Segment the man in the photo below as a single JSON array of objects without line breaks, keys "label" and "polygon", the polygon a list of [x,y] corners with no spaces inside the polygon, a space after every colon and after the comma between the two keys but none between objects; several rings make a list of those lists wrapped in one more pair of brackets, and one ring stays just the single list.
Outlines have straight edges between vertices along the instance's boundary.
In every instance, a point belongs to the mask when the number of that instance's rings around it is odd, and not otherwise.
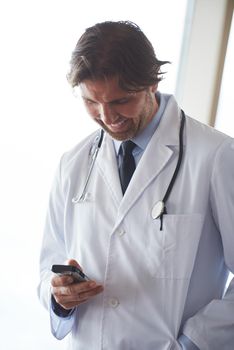
[{"label": "man", "polygon": [[[234,141],[229,137],[188,117],[184,117],[173,96],[159,93],[157,89],[161,76],[160,67],[167,62],[158,60],[150,43],[138,26],[130,22],[104,22],[87,29],[78,42],[72,56],[71,69],[68,78],[73,87],[78,86],[89,115],[105,130],[104,138],[99,129],[62,157],[51,193],[41,256],[41,282],[39,288],[39,295],[42,302],[50,311],[52,332],[59,340],[70,333],[70,349],[167,350],[171,349],[230,350],[234,348],[234,286],[232,281],[225,293],[225,287],[229,271],[234,272]],[[81,266],[92,281],[75,283],[73,277],[53,275],[50,270],[52,264],[64,264],[64,260],[70,265]]]}]

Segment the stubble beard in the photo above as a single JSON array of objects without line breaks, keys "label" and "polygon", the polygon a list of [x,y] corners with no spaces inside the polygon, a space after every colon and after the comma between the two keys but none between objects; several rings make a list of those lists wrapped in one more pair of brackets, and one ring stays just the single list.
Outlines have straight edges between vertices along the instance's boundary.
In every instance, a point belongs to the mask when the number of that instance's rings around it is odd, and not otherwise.
[{"label": "stubble beard", "polygon": [[[115,133],[110,130],[106,125],[101,122],[99,122],[99,123],[106,132],[114,139],[120,141],[125,141],[133,138],[142,132],[152,119],[154,115],[154,103],[153,99],[151,95],[148,91],[146,91],[145,102],[143,107],[142,110],[138,116],[138,118],[129,118],[127,121],[133,125],[128,126],[130,127],[125,132],[119,133]],[[137,120],[136,124],[133,120]],[[121,114],[120,117],[122,117]]]}]

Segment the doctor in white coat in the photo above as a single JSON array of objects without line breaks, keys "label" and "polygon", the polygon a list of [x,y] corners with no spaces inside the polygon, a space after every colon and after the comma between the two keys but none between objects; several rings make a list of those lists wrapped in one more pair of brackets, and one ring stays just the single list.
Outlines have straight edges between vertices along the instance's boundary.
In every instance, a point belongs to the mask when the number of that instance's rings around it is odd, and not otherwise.
[{"label": "doctor in white coat", "polygon": [[[100,137],[100,130],[89,136],[61,158],[51,193],[41,253],[41,280],[38,290],[40,300],[50,312],[52,334],[60,340],[69,333],[69,349],[78,350],[169,350],[173,349],[200,350],[234,350],[234,280],[225,288],[229,272],[234,272],[234,140],[227,136],[186,116],[183,128],[183,113],[172,96],[158,93],[157,88],[160,77],[160,66],[167,62],[158,60],[149,41],[135,24],[128,22],[104,22],[87,29],[78,42],[72,57],[69,78],[72,86],[79,86],[87,111],[105,132]],[[126,192],[122,193],[119,172],[123,156],[121,143],[130,139],[136,144],[132,152],[136,167]],[[63,264],[66,260],[70,265],[81,266],[92,281],[77,283],[70,277],[54,275],[51,271],[51,264]],[[179,168],[169,194],[165,197],[177,165]],[[158,214],[156,209],[165,201],[166,209]]]}]

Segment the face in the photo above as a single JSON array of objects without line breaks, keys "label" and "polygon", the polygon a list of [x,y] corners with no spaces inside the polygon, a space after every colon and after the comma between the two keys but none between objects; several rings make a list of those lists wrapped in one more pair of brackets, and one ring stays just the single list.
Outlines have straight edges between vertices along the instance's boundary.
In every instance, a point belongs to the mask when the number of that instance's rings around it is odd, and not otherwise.
[{"label": "face", "polygon": [[94,80],[96,81],[86,80],[80,84],[81,94],[89,115],[108,133],[115,139],[120,140],[126,140],[132,138],[141,132],[152,119],[158,108],[157,102],[155,97],[156,87],[155,85],[139,92],[127,92],[119,87],[117,77],[104,80]]}]

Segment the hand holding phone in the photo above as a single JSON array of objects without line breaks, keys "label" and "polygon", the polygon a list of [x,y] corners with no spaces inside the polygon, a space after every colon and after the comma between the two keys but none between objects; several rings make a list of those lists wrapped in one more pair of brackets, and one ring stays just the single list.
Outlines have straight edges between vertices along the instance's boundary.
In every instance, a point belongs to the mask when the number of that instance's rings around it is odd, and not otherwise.
[{"label": "hand holding phone", "polygon": [[[80,269],[79,265],[76,261],[72,259],[67,261],[69,265],[53,265],[51,269],[56,275],[51,279],[51,292],[55,299],[57,303],[65,309],[69,310],[83,303],[88,301],[103,291],[103,286],[88,278]],[[73,281],[68,280],[71,275]]]},{"label": "hand holding phone", "polygon": [[65,275],[73,277],[75,283],[78,283],[88,281],[90,280],[79,268],[71,265],[52,265],[51,271],[52,269],[52,271],[60,276]]}]

